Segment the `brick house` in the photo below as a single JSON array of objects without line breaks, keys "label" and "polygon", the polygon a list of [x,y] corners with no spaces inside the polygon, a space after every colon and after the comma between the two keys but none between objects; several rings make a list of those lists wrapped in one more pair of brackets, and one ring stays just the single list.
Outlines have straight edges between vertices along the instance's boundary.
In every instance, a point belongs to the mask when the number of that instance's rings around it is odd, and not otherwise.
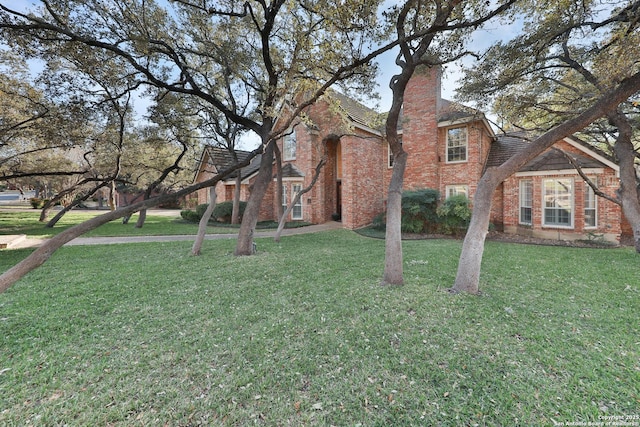
[{"label": "brick house", "polygon": [[[276,200],[275,179],[265,197],[259,220],[276,219],[278,204],[288,203],[292,196],[310,183],[315,167],[322,157],[324,142],[328,155],[328,161],[314,187],[293,210],[289,219],[320,223],[339,218],[345,228],[354,229],[370,224],[375,216],[385,210],[386,193],[391,175],[393,160],[379,125],[375,125],[378,114],[353,100],[334,92],[330,100],[322,99],[307,110],[305,120],[297,122],[278,142],[283,162],[283,200]],[[538,237],[565,239],[585,238],[588,233],[600,234],[609,240],[617,241],[626,228],[619,205],[595,196],[560,150],[571,154],[586,174],[608,194],[614,194],[618,186],[618,167],[605,154],[574,138],[566,138],[531,162],[503,183],[495,192],[492,209],[492,222],[498,230]],[[438,190],[443,198],[458,194],[473,198],[479,180],[486,167],[501,164],[527,142],[518,136],[496,136],[482,112],[440,98],[440,71],[435,69],[416,73],[406,88],[400,132],[404,149],[409,153],[404,182],[404,189],[434,188]],[[204,153],[199,165],[195,181],[201,181],[229,163],[229,157],[223,150],[209,147]],[[242,170],[242,199],[246,200],[259,163],[257,158],[250,166]],[[218,201],[231,200],[236,179],[232,177],[217,186]],[[207,202],[207,191],[201,190],[198,203]]]}]

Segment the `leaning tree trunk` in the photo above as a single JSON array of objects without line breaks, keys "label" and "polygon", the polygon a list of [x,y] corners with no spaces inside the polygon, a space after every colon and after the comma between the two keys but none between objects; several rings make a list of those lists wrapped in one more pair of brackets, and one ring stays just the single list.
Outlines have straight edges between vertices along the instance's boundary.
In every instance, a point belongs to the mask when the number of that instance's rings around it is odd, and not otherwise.
[{"label": "leaning tree trunk", "polygon": [[150,208],[170,201],[174,201],[197,190],[215,185],[235,170],[247,166],[258,151],[255,151],[242,162],[223,171],[214,177],[199,183],[190,186],[171,194],[167,194],[159,196],[123,207],[98,216],[65,230],[49,240],[16,265],[0,275],[0,293],[4,292],[13,284],[25,275],[47,261],[55,251],[71,240],[110,221],[124,217],[140,210]]},{"label": "leaning tree trunk", "polygon": [[[275,242],[280,242],[281,235],[286,223],[286,219],[295,206],[300,200],[304,194],[309,193],[317,181],[323,168],[327,162],[328,156],[328,152],[325,139],[322,143],[324,153],[320,161],[316,166],[312,179],[309,185],[300,191],[294,196],[284,212],[280,216],[278,227],[275,234],[274,239]],[[281,169],[279,175],[281,180],[282,176]],[[280,183],[280,188],[283,188]]]},{"label": "leaning tree trunk", "polygon": [[215,186],[209,188],[210,202],[201,219],[200,219],[198,231],[194,243],[192,247],[192,255],[197,256],[201,254],[201,250],[202,246],[206,233],[207,226],[216,205],[217,194],[216,191]]},{"label": "leaning tree trunk", "polygon": [[491,200],[498,185],[528,162],[565,137],[581,130],[597,119],[607,115],[640,89],[640,72],[622,81],[618,87],[602,95],[592,106],[573,118],[566,121],[542,135],[498,167],[488,169],[483,175],[479,182],[474,199],[474,205],[471,222],[464,240],[456,277],[455,283],[451,291],[456,292],[469,292],[477,295],[479,288],[479,278],[484,245],[490,219]]},{"label": "leaning tree trunk", "polygon": [[253,238],[259,215],[262,202],[272,178],[273,148],[274,142],[270,141],[266,146],[262,155],[260,168],[253,186],[243,217],[238,235],[238,239],[234,255],[239,256],[247,256],[255,253]]},{"label": "leaning tree trunk", "polygon": [[480,180],[474,198],[473,207],[473,211],[469,227],[464,240],[455,282],[451,292],[455,293],[464,292],[475,294],[479,294],[479,279],[484,248],[484,245],[490,222],[491,206],[492,197],[497,187],[501,181],[496,179],[491,171],[487,171]]},{"label": "leaning tree trunk", "polygon": [[403,285],[403,254],[402,249],[401,226],[402,208],[401,208],[404,174],[408,156],[406,152],[402,151],[398,156],[394,156],[392,175],[389,185],[387,201],[386,226],[385,237],[385,264],[383,276],[383,283],[391,285]]}]

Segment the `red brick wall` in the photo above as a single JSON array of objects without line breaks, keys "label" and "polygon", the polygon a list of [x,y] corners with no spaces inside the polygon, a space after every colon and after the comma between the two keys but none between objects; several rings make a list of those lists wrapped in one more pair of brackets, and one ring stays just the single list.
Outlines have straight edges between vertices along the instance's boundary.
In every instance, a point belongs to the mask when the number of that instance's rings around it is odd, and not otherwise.
[{"label": "red brick wall", "polygon": [[419,68],[408,83],[405,93],[403,112],[403,148],[408,154],[407,165],[404,178],[404,188],[407,190],[423,188],[439,188],[439,165],[437,107],[440,103],[440,69]]},{"label": "red brick wall", "polygon": [[[559,175],[531,176],[513,176],[507,179],[504,184],[504,224],[507,231],[523,233],[540,237],[568,239],[586,238],[587,233],[604,234],[610,241],[618,238],[621,232],[621,211],[618,205],[603,198],[597,197],[597,227],[593,229],[584,227],[584,193],[587,185],[576,171]],[[574,205],[573,210],[573,228],[566,228],[547,226],[543,226],[543,204],[542,195],[543,181],[550,178],[569,178],[573,180]],[[529,226],[519,224],[519,182],[524,179],[529,179],[533,182],[532,220],[533,224]],[[603,173],[596,176],[590,173],[588,175],[590,179],[596,178],[599,189],[610,195],[614,195],[618,185],[618,180],[613,169],[605,168]],[[576,149],[563,143],[557,144],[567,151]]]}]

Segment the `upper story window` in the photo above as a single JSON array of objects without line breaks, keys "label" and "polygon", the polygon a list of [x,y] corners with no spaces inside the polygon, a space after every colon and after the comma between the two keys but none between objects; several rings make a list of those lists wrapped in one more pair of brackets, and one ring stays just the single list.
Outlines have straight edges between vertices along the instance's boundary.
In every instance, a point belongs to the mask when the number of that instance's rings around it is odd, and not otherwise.
[{"label": "upper story window", "polygon": [[290,130],[283,138],[283,160],[287,161],[288,160],[295,160],[296,156],[297,143],[296,132],[295,130]]},{"label": "upper story window", "polygon": [[466,162],[467,160],[468,143],[467,136],[467,128],[465,127],[447,128],[447,138],[446,161],[447,163],[458,162]]}]

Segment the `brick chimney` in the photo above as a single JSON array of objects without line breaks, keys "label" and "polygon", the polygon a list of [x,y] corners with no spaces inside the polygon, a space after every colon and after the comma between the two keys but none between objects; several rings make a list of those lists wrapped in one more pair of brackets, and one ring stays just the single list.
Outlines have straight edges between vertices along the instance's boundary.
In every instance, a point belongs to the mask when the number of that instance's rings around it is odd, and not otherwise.
[{"label": "brick chimney", "polygon": [[438,128],[437,115],[441,102],[441,66],[431,68],[427,67],[421,67],[417,69],[408,84],[404,96],[402,134],[403,147],[409,155],[404,182],[404,189],[433,188],[437,190],[439,186],[438,173]]}]

